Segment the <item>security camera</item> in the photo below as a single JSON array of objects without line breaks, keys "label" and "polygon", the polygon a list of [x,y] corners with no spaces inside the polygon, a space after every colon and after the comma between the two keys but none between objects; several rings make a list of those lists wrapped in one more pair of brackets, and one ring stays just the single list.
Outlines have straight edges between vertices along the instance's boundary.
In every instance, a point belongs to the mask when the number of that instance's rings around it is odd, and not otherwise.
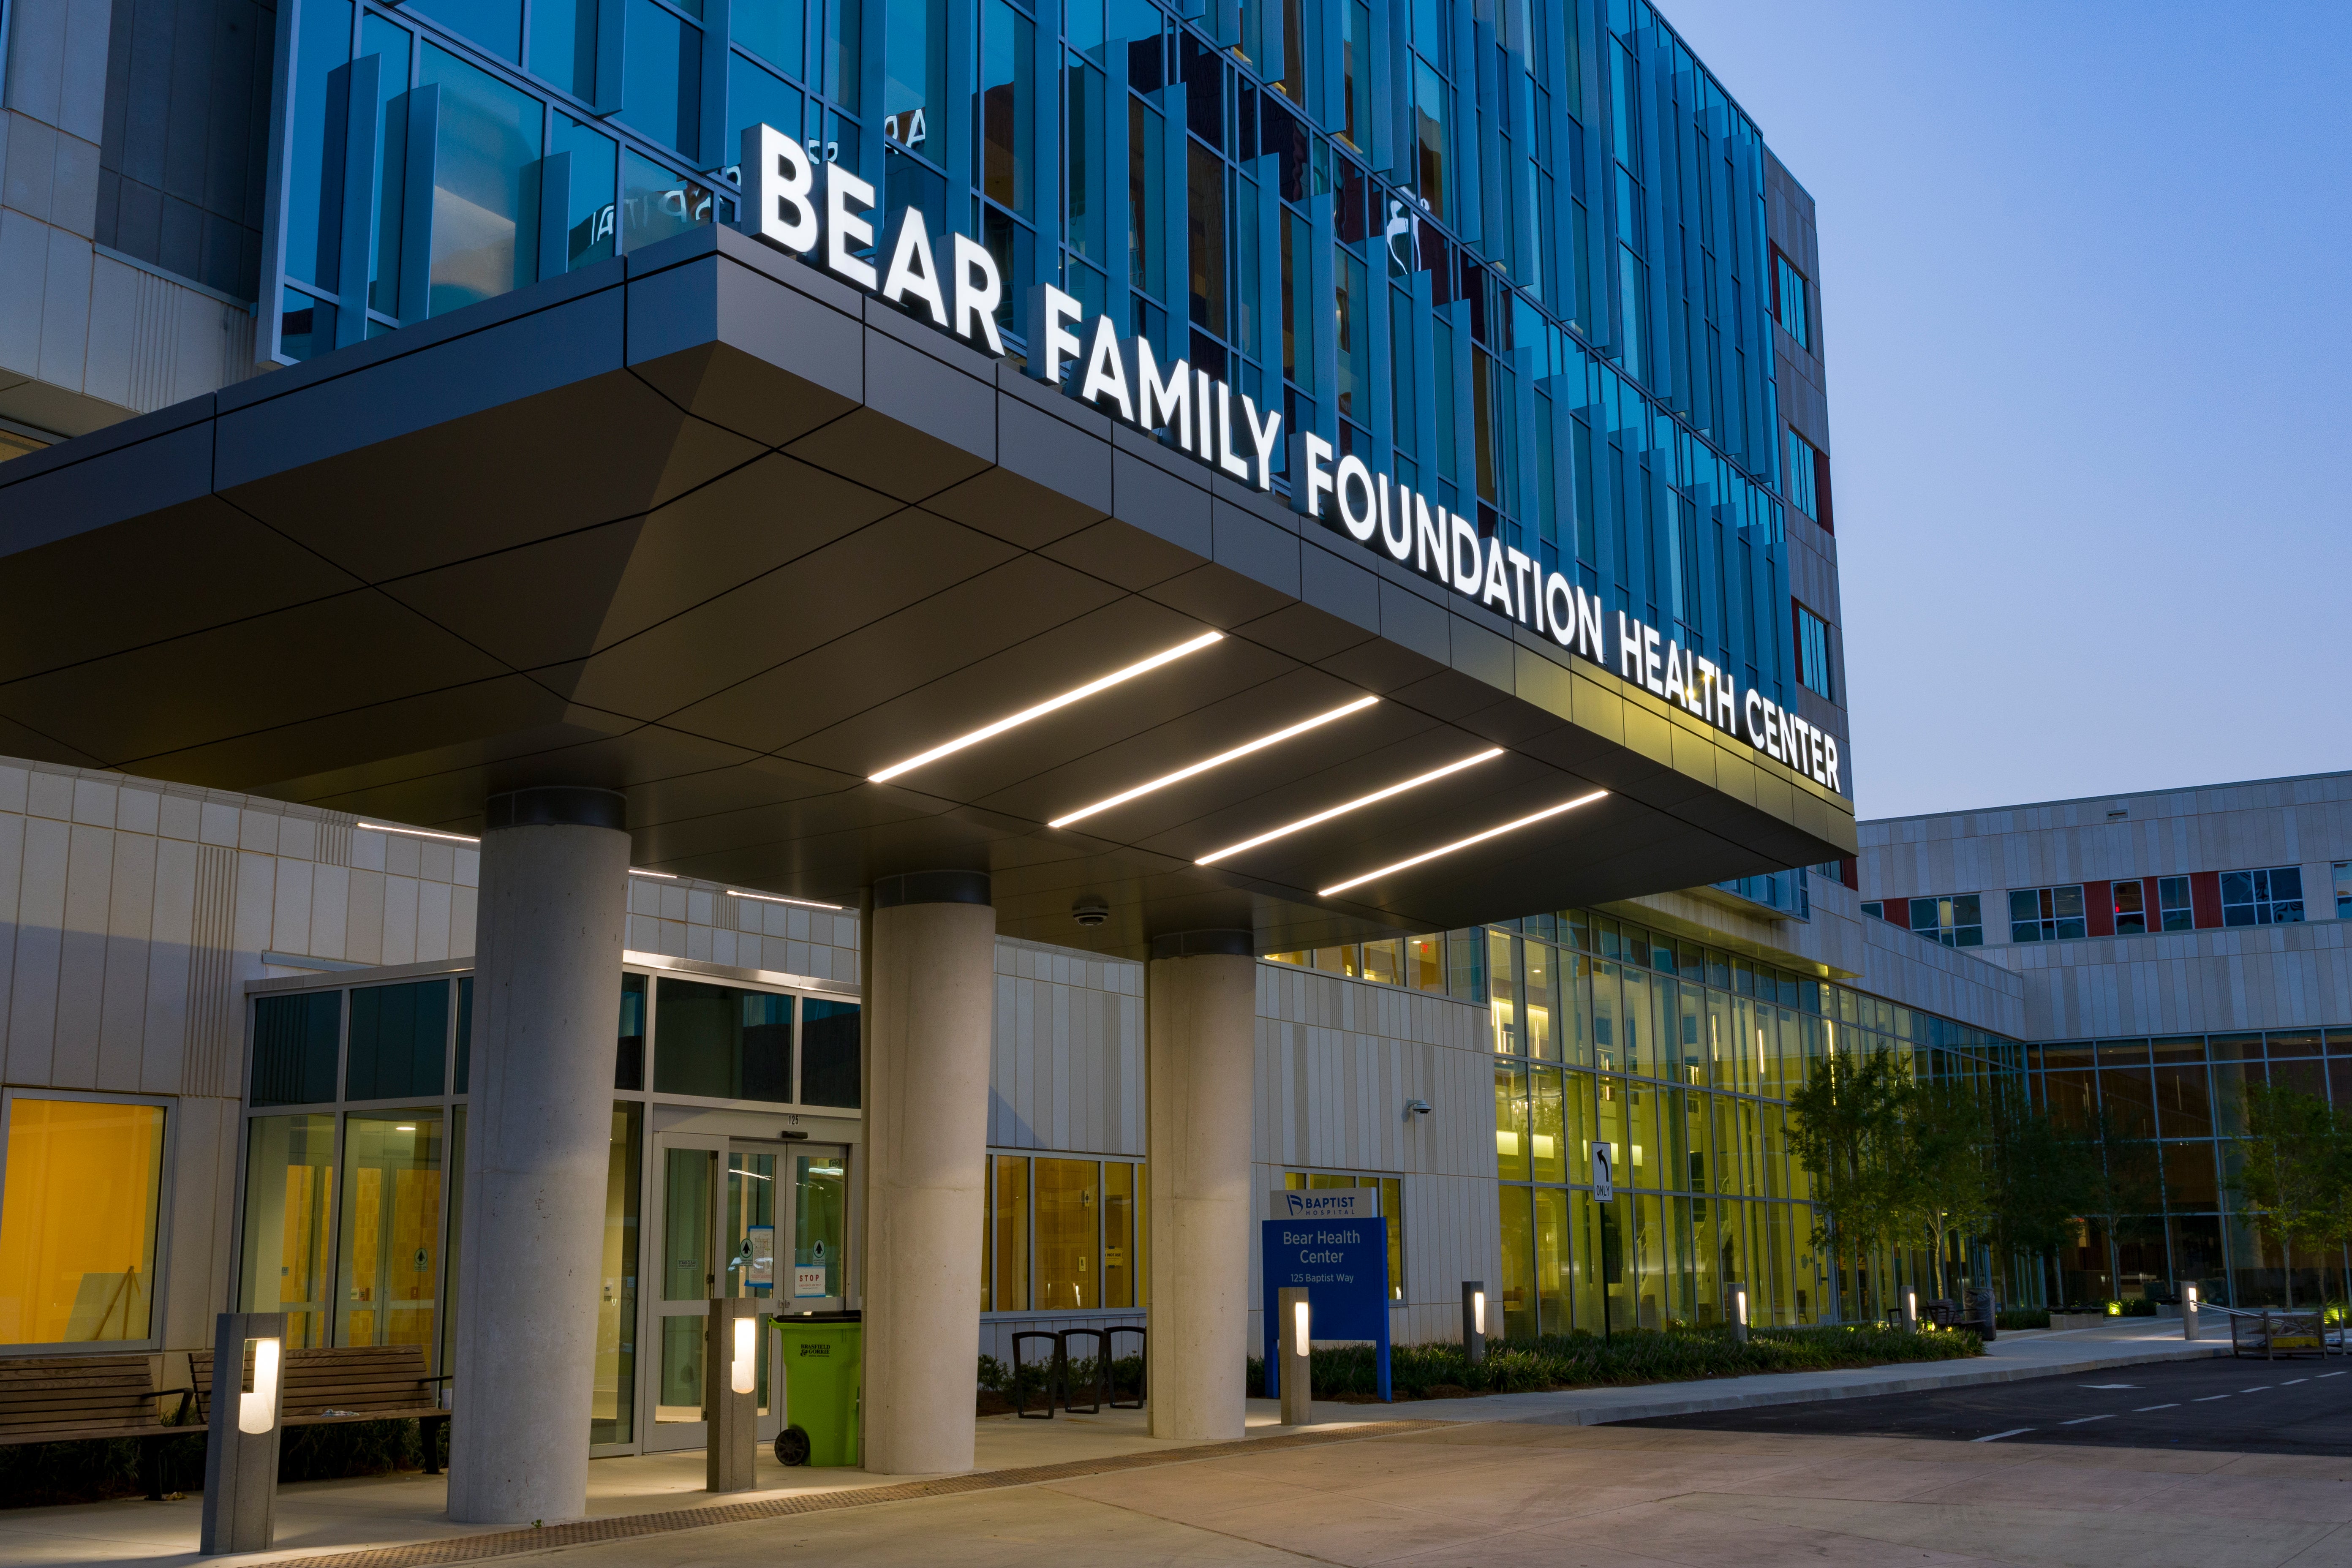
[{"label": "security camera", "polygon": [[1414,1099],[1407,1102],[1404,1109],[1408,1116],[1415,1115],[1426,1116],[1432,1113],[1433,1108],[1425,1100]]},{"label": "security camera", "polygon": [[1074,918],[1080,926],[1090,929],[1100,926],[1106,922],[1108,913],[1108,903],[1099,898],[1090,897],[1079,900],[1073,909]]}]

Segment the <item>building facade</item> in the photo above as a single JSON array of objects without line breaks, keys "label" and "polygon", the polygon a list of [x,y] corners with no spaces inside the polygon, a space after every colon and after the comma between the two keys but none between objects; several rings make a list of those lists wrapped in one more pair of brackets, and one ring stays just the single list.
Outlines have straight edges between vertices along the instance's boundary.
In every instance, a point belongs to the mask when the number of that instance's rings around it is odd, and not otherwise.
[{"label": "building facade", "polygon": [[406,1343],[454,1379],[452,1513],[485,1521],[576,1515],[589,1456],[700,1443],[700,1322],[720,1294],[864,1314],[867,1467],[912,1474],[968,1468],[973,1364],[1027,1328],[1148,1323],[1156,1434],[1237,1436],[1257,1298],[1250,1225],[1271,1188],[1370,1184],[1381,1194],[1397,1338],[1455,1333],[1462,1280],[1495,1280],[1513,1334],[1716,1321],[1735,1281],[1777,1322],[1879,1311],[1903,1259],[1831,1277],[1781,1124],[1787,1088],[1847,1037],[1994,1064],[2023,1029],[2016,978],[1859,917],[1813,205],[1724,87],[1642,0],[1274,0],[1181,14],[1145,0],[979,0],[224,1],[166,16],[89,0],[8,0],[0,118],[0,590],[18,607],[0,650],[0,904],[8,931],[0,1237],[0,1342],[34,1354],[107,1343],[163,1357],[204,1343],[215,1311],[281,1310],[305,1343]]},{"label": "building facade", "polygon": [[2207,1299],[2252,1305],[2345,1299],[2346,1258],[2337,1251],[2290,1260],[2247,1219],[2238,1181],[2244,1087],[2267,1081],[2352,1106],[2352,969],[2345,938],[2352,894],[2352,775],[2338,773],[2117,795],[1864,823],[1861,861],[1864,912],[1920,939],[2000,967],[2022,982],[2029,1067],[2037,1100],[2063,1124],[2087,1132],[2105,1119],[2126,1150],[2135,1212],[2084,1221],[2075,1245],[2053,1260],[2049,1289],[2060,1300],[2095,1300],[2200,1281]]}]

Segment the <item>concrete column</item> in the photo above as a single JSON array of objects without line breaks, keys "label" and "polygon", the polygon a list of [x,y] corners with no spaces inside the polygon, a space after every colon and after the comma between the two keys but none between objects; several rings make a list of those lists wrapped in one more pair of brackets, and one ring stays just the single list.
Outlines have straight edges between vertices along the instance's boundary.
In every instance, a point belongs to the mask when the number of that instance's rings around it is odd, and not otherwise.
[{"label": "concrete column", "polygon": [[877,879],[866,933],[866,1241],[864,1251],[864,1468],[877,1474],[963,1473],[974,1466],[974,1418],[996,930],[989,877],[980,872],[925,872]]},{"label": "concrete column", "polygon": [[1257,968],[1250,932],[1191,931],[1156,940],[1148,974],[1147,1086],[1150,1234],[1148,1398],[1151,1436],[1175,1439],[1238,1439],[1245,1434],[1244,1383],[1254,1214],[1252,1158]]},{"label": "concrete column", "polygon": [[491,797],[482,845],[448,1494],[451,1519],[466,1523],[550,1523],[583,1517],[630,844],[620,795],[590,788],[538,788]]}]

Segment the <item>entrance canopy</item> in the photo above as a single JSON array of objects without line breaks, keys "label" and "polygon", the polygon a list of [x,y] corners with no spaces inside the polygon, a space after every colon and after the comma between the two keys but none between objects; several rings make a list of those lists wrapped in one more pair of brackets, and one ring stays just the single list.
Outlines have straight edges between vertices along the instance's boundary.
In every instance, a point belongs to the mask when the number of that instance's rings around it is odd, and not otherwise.
[{"label": "entrance canopy", "polygon": [[942,868],[990,871],[1005,933],[1139,956],[1170,932],[1248,928],[1261,952],[1314,946],[1686,887],[1853,853],[1852,804],[1736,737],[1218,471],[837,280],[722,228],[709,228],[83,437],[0,469],[0,750],[472,833],[489,794],[536,784],[594,784],[627,793],[636,865],[845,906],[877,875]]}]

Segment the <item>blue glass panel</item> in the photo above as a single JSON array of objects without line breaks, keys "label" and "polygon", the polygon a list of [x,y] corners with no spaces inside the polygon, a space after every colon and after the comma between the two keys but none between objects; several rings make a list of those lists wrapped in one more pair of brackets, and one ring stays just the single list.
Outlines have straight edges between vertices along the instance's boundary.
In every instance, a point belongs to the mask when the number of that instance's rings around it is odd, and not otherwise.
[{"label": "blue glass panel", "polygon": [[279,337],[280,353],[286,357],[300,363],[333,346],[333,307],[316,300],[312,296],[292,289],[282,289]]},{"label": "blue glass panel", "polygon": [[572,153],[570,204],[565,221],[569,234],[567,268],[575,268],[612,258],[617,252],[618,229],[615,188],[618,148],[614,139],[558,111],[554,116],[551,152]]},{"label": "blue glass panel", "polygon": [[746,127],[764,123],[797,141],[803,136],[803,99],[800,90],[740,55],[732,55],[729,61],[728,145],[718,153],[730,164],[740,156],[740,132]]},{"label": "blue glass panel", "polygon": [[711,221],[713,205],[712,192],[625,148],[622,155],[624,178],[621,208],[622,242],[624,250],[633,251]]},{"label": "blue glass panel", "polygon": [[520,63],[521,7],[518,0],[411,0],[408,9],[451,30],[479,47],[509,61]]},{"label": "blue glass panel", "polygon": [[283,226],[286,271],[290,277],[332,288],[335,280],[318,276],[322,216],[320,209],[326,144],[327,78],[330,72],[349,61],[352,9],[347,0],[305,0],[301,10],[288,143],[289,204]]},{"label": "blue glass panel", "polygon": [[805,0],[734,0],[730,9],[730,29],[733,40],[798,79],[805,77]]},{"label": "blue glass panel", "polygon": [[387,315],[397,315],[398,306],[405,145],[405,106],[400,99],[408,89],[415,35],[377,15],[368,14],[362,18],[362,56],[374,55],[380,59],[378,161],[374,177],[377,247],[371,271],[368,306]]},{"label": "blue glass panel", "polygon": [[595,49],[598,0],[535,0],[530,14],[529,68],[535,74],[585,101],[595,101]]},{"label": "blue glass panel", "polygon": [[532,98],[434,46],[423,48],[420,80],[440,83],[439,131],[436,143],[428,313],[438,315],[509,290],[535,277],[534,237],[523,228],[525,168],[541,155],[543,108]]},{"label": "blue glass panel", "polygon": [[701,36],[699,30],[648,0],[627,0],[625,46],[626,56],[624,106],[618,118],[632,128],[671,147],[688,159],[698,158],[699,77]]},{"label": "blue glass panel", "polygon": [[885,138],[938,160],[941,154],[940,116],[946,111],[946,0],[886,0],[886,53],[882,114]]}]

